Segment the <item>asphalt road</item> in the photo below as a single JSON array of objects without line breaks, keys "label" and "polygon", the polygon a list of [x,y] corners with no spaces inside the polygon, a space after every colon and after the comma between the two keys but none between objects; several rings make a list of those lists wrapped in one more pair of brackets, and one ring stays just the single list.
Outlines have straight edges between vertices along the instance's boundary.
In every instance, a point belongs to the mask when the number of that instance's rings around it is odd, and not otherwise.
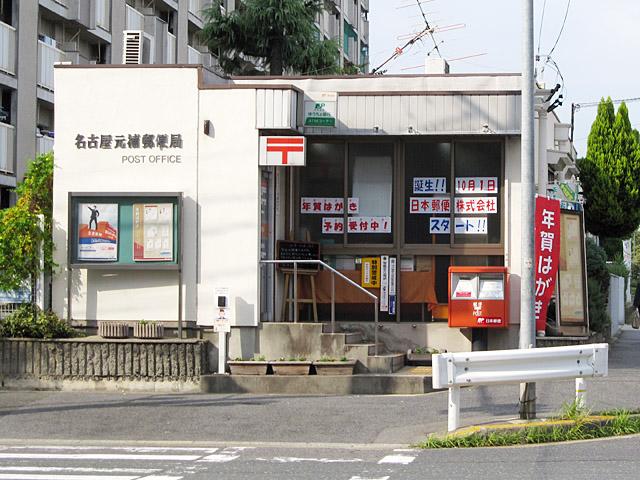
[{"label": "asphalt road", "polygon": [[33,480],[195,480],[216,478],[228,480],[250,479],[273,480],[289,479],[304,480],[394,480],[461,479],[524,480],[565,479],[598,480],[604,478],[613,480],[638,478],[640,436],[566,444],[505,448],[421,451],[386,447],[301,445],[272,447],[268,446],[179,446],[171,445],[136,446],[56,445],[0,445],[0,479]]},{"label": "asphalt road", "polygon": [[[0,391],[0,479],[119,480],[129,479],[168,480],[214,478],[307,479],[316,478],[356,480],[373,479],[453,478],[536,479],[554,478],[609,479],[638,478],[640,436],[569,444],[491,449],[424,451],[404,450],[430,433],[446,429],[446,392],[415,396],[343,396],[193,395],[108,394],[73,392],[22,392]],[[640,407],[640,331],[626,330],[611,350],[609,377],[588,381],[587,403],[591,408]],[[463,425],[516,417],[518,386],[463,389],[461,414]],[[556,412],[573,397],[572,381],[538,383],[538,409],[540,416]],[[154,458],[134,457],[141,448]],[[72,456],[52,458],[52,451]],[[102,457],[77,456],[89,453],[107,455]]]}]

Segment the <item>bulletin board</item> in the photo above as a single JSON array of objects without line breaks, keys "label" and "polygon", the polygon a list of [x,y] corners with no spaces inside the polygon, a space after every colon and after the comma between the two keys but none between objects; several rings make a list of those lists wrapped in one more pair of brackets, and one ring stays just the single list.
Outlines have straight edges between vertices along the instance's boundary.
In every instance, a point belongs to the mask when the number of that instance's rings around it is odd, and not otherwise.
[{"label": "bulletin board", "polygon": [[69,214],[68,258],[71,268],[134,269],[179,269],[181,264],[182,193],[101,193],[97,194],[79,193],[70,193],[69,198]]}]

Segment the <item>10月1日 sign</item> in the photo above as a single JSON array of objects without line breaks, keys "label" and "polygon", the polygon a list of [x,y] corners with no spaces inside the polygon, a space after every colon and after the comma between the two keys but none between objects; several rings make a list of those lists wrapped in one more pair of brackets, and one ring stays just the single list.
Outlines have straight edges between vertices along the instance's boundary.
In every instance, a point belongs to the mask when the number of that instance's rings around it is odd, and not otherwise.
[{"label": "10\u67081\u65e5 sign", "polygon": [[306,138],[302,136],[262,136],[260,140],[259,166],[305,166],[306,162]]}]

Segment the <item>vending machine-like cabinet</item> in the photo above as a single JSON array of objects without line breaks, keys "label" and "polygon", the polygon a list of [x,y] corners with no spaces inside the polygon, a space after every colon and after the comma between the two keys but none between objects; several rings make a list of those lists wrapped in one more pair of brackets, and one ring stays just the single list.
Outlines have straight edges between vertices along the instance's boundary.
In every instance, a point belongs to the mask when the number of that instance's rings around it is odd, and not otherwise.
[{"label": "vending machine-like cabinet", "polygon": [[462,328],[507,328],[509,323],[508,314],[508,275],[506,267],[449,267],[449,327]]}]

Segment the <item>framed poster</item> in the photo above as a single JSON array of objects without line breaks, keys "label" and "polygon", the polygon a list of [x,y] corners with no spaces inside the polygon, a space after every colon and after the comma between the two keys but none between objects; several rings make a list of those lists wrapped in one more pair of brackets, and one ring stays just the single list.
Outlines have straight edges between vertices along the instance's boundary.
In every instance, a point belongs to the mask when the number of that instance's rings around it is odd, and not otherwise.
[{"label": "framed poster", "polygon": [[172,261],[174,257],[173,240],[174,235],[173,228],[173,204],[169,203],[135,203],[133,207],[133,258],[135,262],[146,261]]},{"label": "framed poster", "polygon": [[77,216],[78,221],[77,230],[78,234],[77,247],[77,260],[106,262],[118,260],[118,203],[78,203]]},{"label": "framed poster", "polygon": [[560,239],[559,282],[559,296],[560,326],[583,326],[588,329],[588,306],[586,292],[586,285],[584,243],[584,238],[582,213],[563,210],[561,214]]}]

